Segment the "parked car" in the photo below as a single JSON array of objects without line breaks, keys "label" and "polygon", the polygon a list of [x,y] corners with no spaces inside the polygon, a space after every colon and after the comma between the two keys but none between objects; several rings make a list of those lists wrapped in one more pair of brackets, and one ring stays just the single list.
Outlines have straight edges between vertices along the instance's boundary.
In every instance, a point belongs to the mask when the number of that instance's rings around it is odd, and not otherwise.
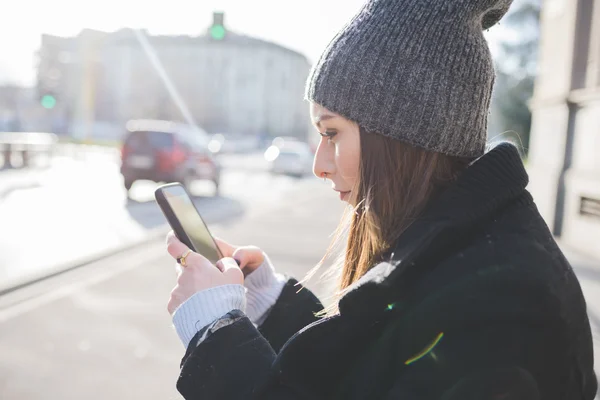
[{"label": "parked car", "polygon": [[298,177],[302,177],[312,173],[313,161],[313,154],[308,144],[301,142],[295,142],[293,143],[286,143],[283,147],[271,146],[265,153],[265,157],[270,163],[270,169],[272,173],[289,175]]},{"label": "parked car", "polygon": [[220,179],[220,166],[207,147],[207,140],[192,130],[182,130],[178,129],[170,130],[165,129],[161,130],[133,130],[126,135],[122,148],[122,161],[121,172],[123,176],[125,189],[129,191],[136,180],[150,180],[156,182],[180,182],[188,187],[194,180],[208,180],[213,182],[215,186],[215,195],[218,194]]}]

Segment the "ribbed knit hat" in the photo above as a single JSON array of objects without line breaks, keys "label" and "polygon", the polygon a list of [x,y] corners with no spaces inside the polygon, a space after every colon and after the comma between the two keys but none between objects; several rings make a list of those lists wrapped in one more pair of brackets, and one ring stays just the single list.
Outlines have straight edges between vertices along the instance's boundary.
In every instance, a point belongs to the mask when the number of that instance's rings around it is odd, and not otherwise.
[{"label": "ribbed knit hat", "polygon": [[413,146],[454,156],[477,157],[484,153],[487,136],[487,119],[495,76],[492,57],[482,32],[498,22],[508,10],[512,0],[369,0],[361,9],[331,41],[310,73],[306,88],[305,98],[358,123],[365,130],[398,139]]}]

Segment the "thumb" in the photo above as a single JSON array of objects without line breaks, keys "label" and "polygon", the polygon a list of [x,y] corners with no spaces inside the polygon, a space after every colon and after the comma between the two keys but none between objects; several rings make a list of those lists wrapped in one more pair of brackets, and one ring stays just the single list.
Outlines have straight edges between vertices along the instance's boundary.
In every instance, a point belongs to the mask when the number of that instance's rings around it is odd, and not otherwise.
[{"label": "thumb", "polygon": [[240,247],[235,250],[232,256],[235,260],[239,261],[239,266],[243,269],[247,267],[252,270],[261,265],[264,260],[264,256],[262,251],[260,248],[253,246],[243,246],[245,247]]}]

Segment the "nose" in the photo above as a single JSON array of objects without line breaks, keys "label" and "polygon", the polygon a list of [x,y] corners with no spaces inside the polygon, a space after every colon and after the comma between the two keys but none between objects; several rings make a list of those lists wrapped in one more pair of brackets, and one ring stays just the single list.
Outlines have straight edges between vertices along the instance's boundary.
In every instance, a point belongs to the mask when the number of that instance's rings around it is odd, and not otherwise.
[{"label": "nose", "polygon": [[335,166],[333,149],[327,145],[326,139],[321,139],[316,151],[313,164],[313,172],[316,177],[321,178],[332,175],[335,171]]}]

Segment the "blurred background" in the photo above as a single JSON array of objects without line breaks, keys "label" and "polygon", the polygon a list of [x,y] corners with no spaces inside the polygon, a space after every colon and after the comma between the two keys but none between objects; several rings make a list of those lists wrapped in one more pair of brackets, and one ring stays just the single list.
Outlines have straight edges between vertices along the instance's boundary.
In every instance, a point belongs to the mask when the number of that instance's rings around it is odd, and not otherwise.
[{"label": "blurred background", "polygon": [[[361,0],[305,0],[301,1],[247,0],[145,2],[134,0],[84,2],[22,0],[3,5],[0,29],[0,398],[9,400],[137,398],[180,399],[175,389],[179,360],[184,351],[171,325],[165,304],[175,281],[173,262],[165,252],[166,222],[154,201],[154,189],[162,182],[184,182],[214,234],[236,244],[254,244],[268,252],[277,269],[301,279],[322,258],[343,209],[334,191],[311,173],[313,155],[320,135],[311,127],[303,90],[309,70],[331,38],[365,2]],[[516,0],[508,16],[486,33],[497,67],[497,80],[489,123],[489,144],[508,139],[519,147],[531,178],[530,189],[543,215],[578,274],[587,299],[596,347],[600,347],[600,62],[600,0]],[[332,283],[317,276],[307,285],[326,300]]]}]

